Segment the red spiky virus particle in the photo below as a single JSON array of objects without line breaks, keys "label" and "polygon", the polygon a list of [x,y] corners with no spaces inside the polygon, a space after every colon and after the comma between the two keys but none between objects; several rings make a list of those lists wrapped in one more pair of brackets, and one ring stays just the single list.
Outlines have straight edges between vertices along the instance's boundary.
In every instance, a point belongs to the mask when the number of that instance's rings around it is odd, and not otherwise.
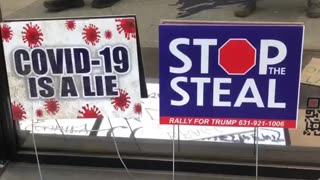
[{"label": "red spiky virus particle", "polygon": [[139,115],[143,114],[142,113],[142,105],[140,103],[136,103],[134,106],[134,112]]},{"label": "red spiky virus particle", "polygon": [[89,24],[89,26],[85,25],[85,26],[82,33],[83,34],[83,38],[86,43],[86,44],[90,45],[90,42],[93,46],[96,45],[98,42],[99,44],[100,38],[101,38],[99,28],[92,24]]},{"label": "red spiky virus particle", "polygon": [[42,31],[38,25],[36,24],[33,25],[31,21],[30,23],[26,24],[27,25],[23,27],[22,35],[23,41],[24,43],[28,43],[29,48],[38,47],[42,45],[43,38],[43,34]]},{"label": "red spiky virus particle", "polygon": [[76,27],[76,24],[74,20],[66,20],[66,23],[65,23],[67,30],[73,31]]},{"label": "red spiky virus particle", "polygon": [[79,114],[78,118],[93,118],[98,119],[96,118],[101,118],[103,117],[101,113],[101,112],[98,107],[95,106],[95,105],[91,107],[90,107],[87,103],[85,107],[84,105],[80,111],[79,110]]},{"label": "red spiky virus particle", "polygon": [[46,100],[45,103],[45,109],[48,114],[56,115],[59,111],[60,109],[60,105],[58,101],[54,99],[48,99],[50,100]]},{"label": "red spiky virus particle", "polygon": [[135,19],[127,18],[123,18],[125,19],[118,19],[114,20],[118,23],[117,25],[117,29],[120,35],[123,31],[124,32],[125,38],[129,40],[131,39],[129,38],[136,38],[136,30]]},{"label": "red spiky virus particle", "polygon": [[106,30],[108,31],[105,31],[105,37],[108,41],[109,40],[112,38],[112,32],[110,30]]},{"label": "red spiky virus particle", "polygon": [[43,110],[41,109],[37,109],[36,111],[36,115],[38,118],[42,118],[43,116]]},{"label": "red spiky virus particle", "polygon": [[131,99],[128,93],[124,90],[120,89],[120,92],[118,97],[112,99],[111,105],[112,103],[115,110],[118,110],[124,111],[128,108],[129,108],[131,102],[130,99]]},{"label": "red spiky virus particle", "polygon": [[26,112],[23,106],[19,103],[16,103],[15,100],[12,104],[12,112],[13,120],[16,121],[20,121],[26,119]]},{"label": "red spiky virus particle", "polygon": [[6,24],[3,24],[1,28],[1,32],[2,38],[3,41],[8,42],[12,39],[13,33],[12,29],[11,28],[11,27]]}]

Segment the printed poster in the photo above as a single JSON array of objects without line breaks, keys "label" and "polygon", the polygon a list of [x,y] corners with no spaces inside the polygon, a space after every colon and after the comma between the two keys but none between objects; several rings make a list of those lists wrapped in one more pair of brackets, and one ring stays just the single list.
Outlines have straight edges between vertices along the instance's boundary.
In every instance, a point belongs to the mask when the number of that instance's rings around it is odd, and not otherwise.
[{"label": "printed poster", "polygon": [[2,23],[1,28],[12,106],[13,119],[17,121],[28,119],[51,119],[84,118],[121,117],[134,117],[139,116],[141,109],[139,71],[138,63],[137,32],[135,17],[107,17],[103,18],[67,19],[52,20],[16,21]]},{"label": "printed poster", "polygon": [[159,27],[159,40],[160,104],[160,124],[183,125],[214,126],[255,127],[297,128],[302,54],[303,50],[304,28],[303,24],[296,23],[292,24],[238,23],[201,22],[173,21],[164,21]]}]

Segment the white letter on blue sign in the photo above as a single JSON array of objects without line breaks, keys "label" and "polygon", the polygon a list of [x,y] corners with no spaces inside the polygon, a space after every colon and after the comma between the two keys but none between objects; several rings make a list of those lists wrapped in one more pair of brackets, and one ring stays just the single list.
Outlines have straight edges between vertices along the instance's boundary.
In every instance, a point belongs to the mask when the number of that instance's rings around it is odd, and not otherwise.
[{"label": "white letter on blue sign", "polygon": [[213,106],[230,107],[231,107],[231,103],[232,102],[220,101],[220,96],[223,95],[230,95],[230,90],[228,89],[223,90],[220,86],[222,83],[226,83],[230,84],[231,82],[231,78],[214,78],[213,89]]},{"label": "white letter on blue sign", "polygon": [[190,98],[189,94],[178,86],[178,83],[181,82],[188,82],[188,81],[187,77],[177,77],[173,79],[172,78],[171,84],[171,88],[177,93],[181,96],[182,96],[182,99],[180,100],[171,100],[171,105],[178,106],[182,106],[188,103]]},{"label": "white letter on blue sign", "polygon": [[[256,103],[257,107],[262,108],[264,107],[264,105],[259,92],[256,84],[254,80],[255,79],[247,79],[241,90],[239,95],[234,105],[235,107],[239,107],[243,104],[241,103]],[[246,97],[247,93],[250,90],[250,88],[253,95],[253,97]]]},{"label": "white letter on blue sign", "polygon": [[199,77],[192,77],[190,81],[197,84],[197,106],[203,106],[204,96],[204,85],[205,83],[209,83],[211,82],[211,78]]},{"label": "white letter on blue sign", "polygon": [[169,70],[171,73],[180,74],[188,72],[190,70],[192,66],[192,62],[190,58],[178,49],[178,46],[182,44],[185,45],[190,45],[190,40],[187,38],[178,38],[171,41],[169,47],[170,52],[184,63],[185,64],[181,67],[171,67],[171,65]]},{"label": "white letter on blue sign", "polygon": [[[280,41],[276,40],[261,40],[260,55],[260,59],[259,74],[262,75],[266,75],[267,73],[268,64],[269,65],[274,65],[279,63],[283,61],[285,58],[287,54],[287,49],[285,44]],[[272,58],[269,58],[269,48],[272,47],[279,49],[278,50],[278,55]]]},{"label": "white letter on blue sign", "polygon": [[270,79],[269,81],[269,85],[268,102],[268,107],[271,108],[286,108],[286,103],[275,102],[276,84],[276,80],[274,79]]},{"label": "white letter on blue sign", "polygon": [[201,47],[201,74],[208,74],[209,72],[209,46],[213,46],[217,45],[217,39],[194,39],[193,42],[194,45],[200,45]]}]

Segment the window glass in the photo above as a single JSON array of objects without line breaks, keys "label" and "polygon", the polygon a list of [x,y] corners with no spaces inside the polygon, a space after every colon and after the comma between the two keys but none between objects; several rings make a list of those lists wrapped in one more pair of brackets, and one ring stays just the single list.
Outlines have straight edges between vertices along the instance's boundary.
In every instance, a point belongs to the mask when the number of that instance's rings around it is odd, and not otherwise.
[{"label": "window glass", "polygon": [[[70,152],[116,154],[112,139],[113,133],[116,138],[121,152],[125,154],[136,154],[156,157],[161,156],[172,157],[172,138],[177,140],[175,148],[178,155],[194,160],[226,160],[234,162],[254,162],[255,156],[253,149],[255,136],[257,136],[261,147],[260,159],[267,163],[285,163],[293,165],[297,162],[304,164],[320,163],[320,158],[314,156],[320,146],[318,139],[320,132],[319,110],[320,106],[320,57],[317,51],[320,47],[319,31],[320,0],[306,0],[278,1],[262,0],[257,2],[253,0],[157,0],[142,1],[138,0],[121,0],[114,2],[110,0],[95,0],[91,1],[75,0],[53,0],[49,1],[37,0],[1,0],[1,9],[4,20],[39,18],[72,18],[83,17],[133,14],[137,16],[137,24],[148,91],[148,98],[143,99],[142,107],[135,107],[137,111],[142,112],[142,117],[129,119],[119,118],[111,118],[111,127],[108,119],[54,119],[38,120],[26,119],[22,121],[15,121],[17,129],[20,149],[33,149],[32,135],[32,126],[39,150],[54,150]],[[303,65],[301,84],[299,114],[298,129],[259,128],[257,132],[254,128],[180,126],[174,126],[159,125],[158,42],[158,25],[163,19],[178,20],[227,21],[286,22],[302,22],[306,25],[305,34]],[[108,36],[105,32],[102,36]]]}]

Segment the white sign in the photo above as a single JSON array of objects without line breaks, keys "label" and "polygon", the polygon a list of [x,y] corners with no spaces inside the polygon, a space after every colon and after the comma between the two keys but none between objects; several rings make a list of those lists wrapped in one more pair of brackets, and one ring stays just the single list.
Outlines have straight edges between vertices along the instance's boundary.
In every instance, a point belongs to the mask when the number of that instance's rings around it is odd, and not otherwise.
[{"label": "white sign", "polygon": [[141,109],[140,88],[136,32],[136,24],[135,17],[118,17],[116,18],[103,18],[56,20],[19,21],[2,23],[1,28],[7,68],[14,120],[37,119],[93,118],[99,118],[103,116],[118,117],[139,117]]},{"label": "white sign", "polygon": [[[97,129],[93,129],[93,124],[100,120],[93,119],[79,120],[70,119],[37,121],[34,124],[34,133],[41,134],[73,135],[78,136],[89,136],[91,133],[96,132],[97,136],[105,137],[106,136],[111,137],[113,132],[116,137],[144,139],[149,139],[172,140],[173,136],[173,129],[171,125],[159,125],[159,84],[148,83],[147,85],[149,94],[149,98],[143,99],[142,106],[142,116],[139,118],[132,118],[128,119],[122,118],[111,118],[112,128],[111,128],[108,119],[103,119],[99,128]],[[175,138],[178,139],[178,131],[179,133],[180,140],[185,141],[197,141],[220,142],[234,143],[253,144],[255,135],[254,128],[224,127],[211,127],[189,126],[179,126],[179,132],[177,126]],[[259,128],[258,138],[259,136],[259,144],[280,145],[286,145],[286,142],[284,133],[284,129],[276,128]],[[21,121],[20,126],[22,130],[32,131],[32,120]]]}]

